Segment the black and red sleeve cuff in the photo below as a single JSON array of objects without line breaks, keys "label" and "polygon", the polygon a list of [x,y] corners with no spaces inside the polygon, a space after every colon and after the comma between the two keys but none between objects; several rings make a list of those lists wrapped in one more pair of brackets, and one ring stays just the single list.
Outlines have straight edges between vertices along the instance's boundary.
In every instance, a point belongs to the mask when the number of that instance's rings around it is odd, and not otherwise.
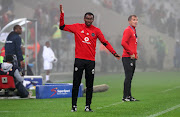
[{"label": "black and red sleeve cuff", "polygon": [[65,26],[65,23],[64,25],[59,27],[62,31],[63,30]]}]

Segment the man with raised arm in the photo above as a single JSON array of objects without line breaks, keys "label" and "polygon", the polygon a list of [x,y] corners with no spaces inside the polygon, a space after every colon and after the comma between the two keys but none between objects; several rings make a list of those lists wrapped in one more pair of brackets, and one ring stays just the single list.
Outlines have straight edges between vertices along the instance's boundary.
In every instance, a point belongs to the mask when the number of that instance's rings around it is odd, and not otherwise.
[{"label": "man with raised arm", "polygon": [[70,25],[65,25],[64,22],[64,14],[63,7],[64,6],[60,5],[60,13],[61,11],[60,18],[60,29],[66,31],[70,31],[68,32],[74,33],[75,37],[75,59],[73,76],[73,80],[72,97],[72,108],[71,112],[73,112],[77,111],[77,100],[78,92],[82,77],[83,71],[84,70],[85,70],[86,88],[87,86],[86,95],[86,102],[85,111],[88,112],[93,112],[91,108],[90,108],[92,97],[93,89],[93,85],[95,70],[95,54],[97,37],[103,45],[104,45],[119,61],[120,57],[113,48],[109,42],[105,39],[103,34],[100,29],[92,25],[92,24],[94,20],[94,16],[91,12],[87,12],[84,16],[84,22],[86,23],[80,24],[78,23]]}]

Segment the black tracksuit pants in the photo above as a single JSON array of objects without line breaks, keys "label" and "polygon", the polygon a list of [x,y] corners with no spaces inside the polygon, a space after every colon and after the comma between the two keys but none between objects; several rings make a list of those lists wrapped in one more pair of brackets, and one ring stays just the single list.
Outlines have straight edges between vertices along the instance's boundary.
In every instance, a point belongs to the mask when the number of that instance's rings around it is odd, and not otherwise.
[{"label": "black tracksuit pants", "polygon": [[86,88],[87,86],[86,95],[86,105],[90,105],[91,104],[93,89],[94,76],[95,72],[95,61],[81,59],[75,58],[74,68],[73,77],[73,81],[72,96],[72,106],[75,105],[77,105],[77,99],[80,83],[81,85],[82,73],[83,75],[83,70],[85,70]]},{"label": "black tracksuit pants", "polygon": [[129,96],[131,96],[131,84],[135,70],[136,64],[136,59],[132,59],[129,57],[123,57],[122,60],[125,73],[124,88],[123,94],[123,98],[125,98]]},{"label": "black tracksuit pants", "polygon": [[17,94],[18,95],[22,98],[27,98],[29,94],[29,93],[22,83],[20,82],[18,82],[17,84],[16,82]]}]

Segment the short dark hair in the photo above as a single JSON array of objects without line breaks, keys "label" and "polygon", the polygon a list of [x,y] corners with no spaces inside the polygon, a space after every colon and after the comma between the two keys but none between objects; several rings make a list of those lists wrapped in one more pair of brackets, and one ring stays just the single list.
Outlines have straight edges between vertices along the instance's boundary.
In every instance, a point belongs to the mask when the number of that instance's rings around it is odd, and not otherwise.
[{"label": "short dark hair", "polygon": [[131,15],[128,17],[128,21],[129,21],[133,18],[131,17],[138,17],[135,15]]},{"label": "short dark hair", "polygon": [[15,25],[13,28],[14,32],[17,28],[22,27],[19,25]]},{"label": "short dark hair", "polygon": [[94,14],[90,12],[86,12],[88,13],[85,13],[84,17],[85,19],[86,15],[92,15],[94,20]]},{"label": "short dark hair", "polygon": [[49,43],[51,42],[47,41],[46,40],[45,45]]}]

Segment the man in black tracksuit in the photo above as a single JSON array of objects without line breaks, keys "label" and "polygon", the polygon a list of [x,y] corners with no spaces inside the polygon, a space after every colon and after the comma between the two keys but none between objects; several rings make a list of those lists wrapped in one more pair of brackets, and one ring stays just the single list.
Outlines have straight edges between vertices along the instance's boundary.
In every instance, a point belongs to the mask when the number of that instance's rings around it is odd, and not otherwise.
[{"label": "man in black tracksuit", "polygon": [[5,55],[16,55],[19,68],[20,67],[24,67],[23,57],[21,47],[21,37],[19,36],[22,32],[22,29],[20,25],[15,25],[12,32],[9,34],[6,40],[5,47]]}]

